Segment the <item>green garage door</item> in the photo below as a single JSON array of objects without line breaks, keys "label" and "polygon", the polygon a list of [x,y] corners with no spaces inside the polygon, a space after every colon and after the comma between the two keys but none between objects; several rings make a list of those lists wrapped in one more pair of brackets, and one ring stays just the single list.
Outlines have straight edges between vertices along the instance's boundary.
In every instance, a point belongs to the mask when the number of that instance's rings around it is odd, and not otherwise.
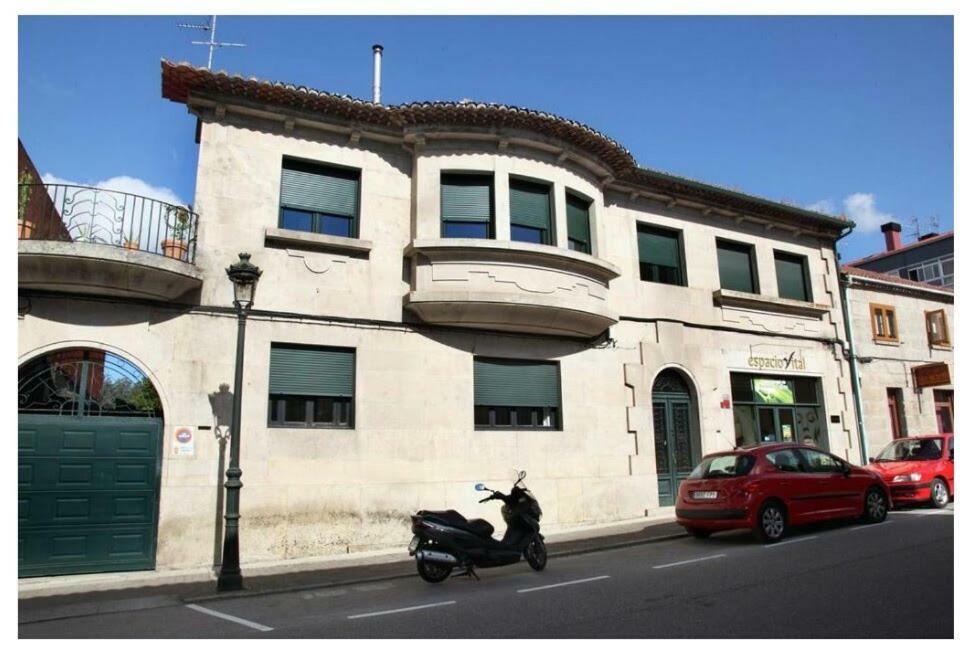
[{"label": "green garage door", "polygon": [[19,577],[31,576],[153,569],[155,565],[156,530],[161,460],[161,420],[148,417],[70,416],[21,414],[18,419],[19,437]]}]

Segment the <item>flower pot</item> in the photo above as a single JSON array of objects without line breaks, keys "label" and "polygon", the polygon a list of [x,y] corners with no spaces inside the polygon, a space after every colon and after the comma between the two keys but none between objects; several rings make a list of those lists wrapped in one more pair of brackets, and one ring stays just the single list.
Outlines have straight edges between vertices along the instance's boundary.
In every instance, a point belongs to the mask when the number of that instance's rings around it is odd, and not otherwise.
[{"label": "flower pot", "polygon": [[188,251],[188,244],[186,241],[175,239],[166,239],[162,242],[161,246],[163,250],[164,256],[175,259],[184,260]]},{"label": "flower pot", "polygon": [[122,248],[129,250],[140,250],[139,241],[124,241]]},{"label": "flower pot", "polygon": [[18,218],[18,239],[28,239],[32,238],[35,228],[35,222],[21,218]]}]

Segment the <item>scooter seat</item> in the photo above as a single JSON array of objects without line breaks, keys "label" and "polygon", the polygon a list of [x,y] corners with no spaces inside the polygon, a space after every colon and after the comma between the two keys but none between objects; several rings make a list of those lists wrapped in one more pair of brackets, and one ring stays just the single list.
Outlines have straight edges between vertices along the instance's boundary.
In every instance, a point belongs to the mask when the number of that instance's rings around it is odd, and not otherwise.
[{"label": "scooter seat", "polygon": [[424,517],[430,517],[446,525],[470,531],[472,533],[481,537],[490,537],[494,532],[494,528],[490,523],[483,519],[476,519],[468,520],[455,510],[446,510],[444,511],[420,511],[419,514]]}]

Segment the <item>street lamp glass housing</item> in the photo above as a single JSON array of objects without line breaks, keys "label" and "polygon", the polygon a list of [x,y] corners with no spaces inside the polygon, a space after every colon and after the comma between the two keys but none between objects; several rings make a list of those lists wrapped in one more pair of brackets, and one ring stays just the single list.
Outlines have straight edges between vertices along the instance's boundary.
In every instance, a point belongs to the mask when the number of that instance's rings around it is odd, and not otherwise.
[{"label": "street lamp glass housing", "polygon": [[234,295],[234,302],[237,307],[247,309],[252,306],[257,282],[262,273],[260,269],[249,261],[250,254],[241,252],[239,256],[239,262],[232,265],[226,269],[227,274],[233,285]]}]

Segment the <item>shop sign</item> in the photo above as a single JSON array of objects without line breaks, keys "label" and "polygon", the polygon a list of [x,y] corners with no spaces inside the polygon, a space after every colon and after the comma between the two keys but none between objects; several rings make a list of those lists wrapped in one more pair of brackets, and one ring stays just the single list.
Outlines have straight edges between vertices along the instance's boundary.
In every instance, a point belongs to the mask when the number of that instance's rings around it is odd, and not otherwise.
[{"label": "shop sign", "polygon": [[173,454],[177,456],[194,456],[195,450],[193,431],[191,427],[185,426],[179,426],[174,429],[173,446],[172,445]]},{"label": "shop sign", "polygon": [[792,353],[788,356],[750,356],[747,361],[747,365],[752,368],[761,369],[774,369],[781,370],[790,369],[800,371],[806,370],[806,365],[805,360],[799,355]]},{"label": "shop sign", "polygon": [[912,371],[914,382],[916,389],[944,385],[951,383],[949,368],[947,363],[932,363],[913,367]]}]

